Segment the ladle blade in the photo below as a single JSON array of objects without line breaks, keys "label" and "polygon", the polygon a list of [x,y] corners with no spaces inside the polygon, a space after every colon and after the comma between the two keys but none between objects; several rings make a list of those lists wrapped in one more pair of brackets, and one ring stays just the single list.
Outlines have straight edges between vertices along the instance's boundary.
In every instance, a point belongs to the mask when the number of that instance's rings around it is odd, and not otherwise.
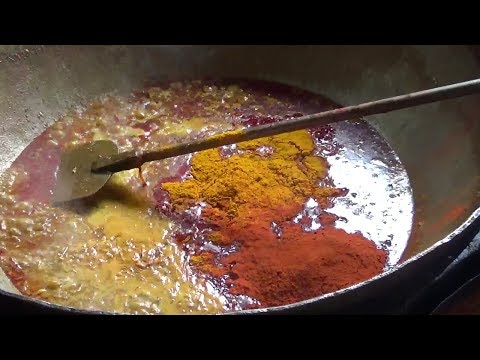
[{"label": "ladle blade", "polygon": [[101,172],[103,173],[92,172],[92,164],[100,158],[111,156],[118,153],[118,148],[114,142],[107,140],[100,140],[73,148],[67,150],[62,154],[59,168],[57,174],[57,181],[53,196],[53,202],[59,203],[87,197],[96,193],[104,186],[111,176],[111,172]]}]

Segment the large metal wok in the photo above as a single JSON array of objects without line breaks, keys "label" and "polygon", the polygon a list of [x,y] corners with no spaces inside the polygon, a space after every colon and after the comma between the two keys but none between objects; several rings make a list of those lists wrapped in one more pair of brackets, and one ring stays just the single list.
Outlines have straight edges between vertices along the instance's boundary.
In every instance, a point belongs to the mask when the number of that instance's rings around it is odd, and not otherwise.
[{"label": "large metal wok", "polygon": [[[1,46],[0,53],[0,171],[6,169],[28,143],[68,108],[113,90],[127,92],[151,79],[195,78],[204,76],[261,78],[283,82],[321,93],[344,106],[479,77],[480,65],[475,55],[475,48],[459,46],[85,46],[48,47],[30,46]],[[480,96],[471,96],[374,117],[368,119],[394,148],[407,170],[413,190],[416,210],[412,235],[402,262],[393,269],[362,284],[299,304],[253,312],[303,312],[332,313],[346,312],[356,305],[374,301],[386,294],[400,294],[419,289],[441,272],[465,247],[480,228]],[[19,295],[4,274],[0,272],[0,303],[33,311],[75,311],[71,309],[48,304]]]}]

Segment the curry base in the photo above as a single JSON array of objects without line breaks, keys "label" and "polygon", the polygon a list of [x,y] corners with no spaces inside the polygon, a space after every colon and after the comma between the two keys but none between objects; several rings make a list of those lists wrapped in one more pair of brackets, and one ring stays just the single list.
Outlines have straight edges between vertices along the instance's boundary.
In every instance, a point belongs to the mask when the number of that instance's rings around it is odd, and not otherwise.
[{"label": "curry base", "polygon": [[[223,81],[184,81],[150,86],[128,98],[110,95],[66,115],[47,129],[27,147],[2,177],[0,204],[0,259],[2,267],[13,283],[23,294],[55,303],[85,309],[137,314],[178,314],[217,313],[285,304],[324,294],[362,281],[382,272],[387,260],[387,251],[360,234],[337,229],[338,217],[328,211],[337,198],[346,197],[349,189],[339,189],[329,176],[329,163],[321,155],[327,151],[330,157],[341,151],[341,145],[335,142],[335,129],[330,127],[313,129],[147,164],[139,169],[115,174],[106,186],[95,197],[54,208],[50,203],[61,151],[69,147],[99,139],[113,140],[121,151],[155,148],[248,126],[277,121],[338,107],[328,99],[293,88],[270,83],[238,80],[233,84]],[[255,266],[242,260],[249,258],[255,263],[264,263],[269,259],[288,259],[297,247],[295,241],[308,243],[308,253],[293,254],[287,264],[285,274],[293,287],[277,289],[280,262],[261,269],[270,286],[262,290],[255,275]],[[245,241],[256,223],[260,239],[276,242],[287,239],[281,246],[266,247]],[[304,262],[308,265],[302,272],[310,271],[312,283],[300,283],[295,265]],[[319,252],[314,244],[320,238],[328,242],[327,251]],[[247,247],[252,247],[257,258],[239,256]],[[371,266],[361,267],[369,260]]]}]

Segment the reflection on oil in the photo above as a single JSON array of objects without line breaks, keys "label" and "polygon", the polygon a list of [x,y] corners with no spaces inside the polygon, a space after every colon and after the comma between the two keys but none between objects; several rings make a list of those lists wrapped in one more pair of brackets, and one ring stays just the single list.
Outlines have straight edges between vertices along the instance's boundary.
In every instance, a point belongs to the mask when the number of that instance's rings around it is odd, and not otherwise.
[{"label": "reflection on oil", "polygon": [[389,265],[394,265],[399,261],[406,247],[410,235],[413,218],[413,196],[407,174],[400,161],[392,149],[388,146],[383,138],[364,122],[343,122],[335,125],[335,142],[339,145],[338,152],[334,154],[323,153],[330,165],[329,175],[337,186],[346,188],[350,191],[343,197],[335,198],[333,207],[329,211],[340,217],[344,221],[337,221],[336,226],[350,232],[360,231],[367,237],[389,252]]}]

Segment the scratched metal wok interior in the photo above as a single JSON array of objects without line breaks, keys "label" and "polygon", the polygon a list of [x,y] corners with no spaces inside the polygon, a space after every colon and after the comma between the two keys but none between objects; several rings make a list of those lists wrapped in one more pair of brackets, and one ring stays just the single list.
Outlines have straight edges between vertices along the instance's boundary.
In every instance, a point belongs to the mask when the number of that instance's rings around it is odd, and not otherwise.
[{"label": "scratched metal wok interior", "polygon": [[474,48],[458,46],[95,46],[9,46],[0,48],[0,115],[1,177],[0,210],[0,295],[47,308],[137,314],[196,314],[286,312],[302,311],[341,312],[352,304],[372,299],[392,291],[422,286],[445,268],[451,259],[460,253],[479,226],[480,182],[478,96],[458,99],[263,139],[151,163],[136,169],[115,174],[104,189],[91,198],[55,206],[51,202],[61,152],[69,147],[99,139],[112,139],[122,151],[134,148],[143,150],[218,134],[225,131],[288,119],[316,112],[475,78],[479,64]]}]

